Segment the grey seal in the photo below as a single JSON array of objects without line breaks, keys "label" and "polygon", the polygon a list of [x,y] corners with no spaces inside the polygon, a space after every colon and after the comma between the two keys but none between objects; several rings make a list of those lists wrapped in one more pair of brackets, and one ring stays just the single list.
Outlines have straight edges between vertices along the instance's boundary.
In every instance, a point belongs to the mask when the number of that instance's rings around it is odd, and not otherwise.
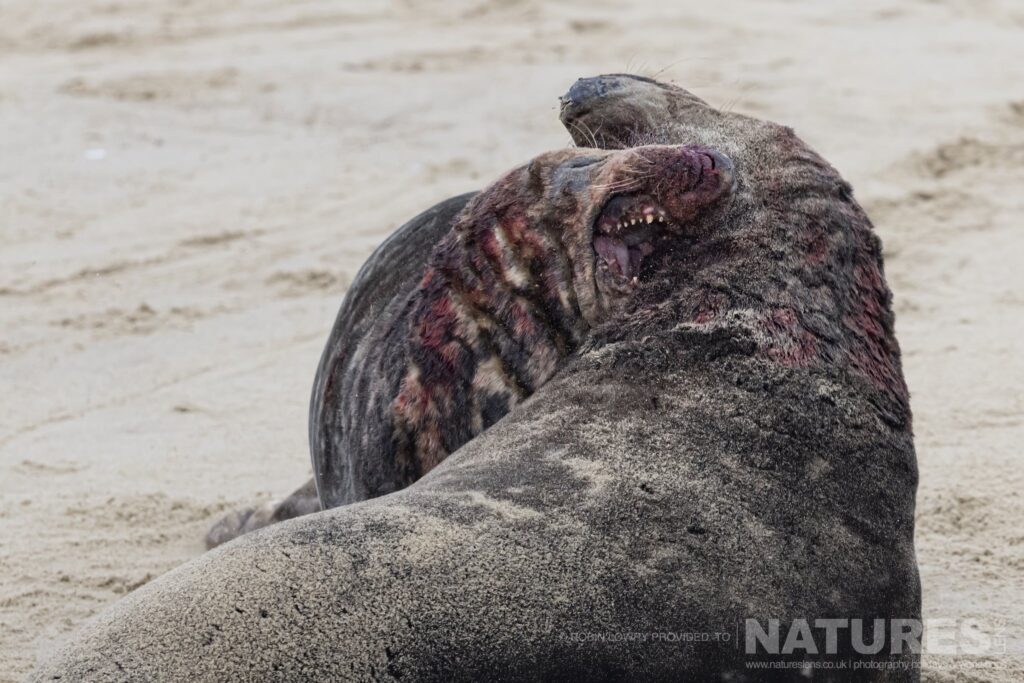
[{"label": "grey seal", "polygon": [[[564,114],[593,143],[699,145],[717,150],[734,164],[735,185],[726,207],[687,224],[694,238],[633,289],[620,316],[595,328],[543,386],[409,487],[388,495],[283,522],[226,544],[129,595],[90,623],[36,672],[32,680],[272,679],[277,680],[764,680],[752,661],[825,660],[825,654],[751,654],[736,639],[748,619],[796,621],[841,616],[884,625],[920,617],[920,591],[913,542],[916,466],[908,402],[878,239],[845,180],[786,127],[712,108],[682,89],[626,76],[608,76],[579,82],[566,96]],[[825,680],[918,680],[914,650],[865,654],[843,639],[834,656],[864,666],[858,670],[774,668],[774,679],[801,679],[805,671]]]}]

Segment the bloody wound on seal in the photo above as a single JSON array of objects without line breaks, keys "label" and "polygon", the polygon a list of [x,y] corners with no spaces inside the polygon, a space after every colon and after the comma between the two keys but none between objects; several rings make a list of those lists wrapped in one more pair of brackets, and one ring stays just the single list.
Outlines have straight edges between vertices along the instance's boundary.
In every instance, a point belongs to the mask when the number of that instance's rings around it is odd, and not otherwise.
[{"label": "bloody wound on seal", "polygon": [[548,153],[507,175],[475,198],[455,223],[454,230],[439,244],[409,305],[408,366],[392,403],[394,456],[400,478],[399,488],[416,480],[546,382],[591,327],[611,320],[644,279],[648,257],[678,242],[701,211],[729,192],[733,183],[733,165],[724,155],[703,146],[650,146],[615,152],[579,149]]}]

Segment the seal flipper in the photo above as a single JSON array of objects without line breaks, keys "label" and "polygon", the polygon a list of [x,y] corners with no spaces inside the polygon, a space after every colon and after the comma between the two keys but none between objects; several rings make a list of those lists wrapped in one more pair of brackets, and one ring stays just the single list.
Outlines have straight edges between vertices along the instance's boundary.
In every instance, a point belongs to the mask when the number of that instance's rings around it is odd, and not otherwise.
[{"label": "seal flipper", "polygon": [[255,508],[242,508],[231,511],[212,526],[205,538],[206,549],[211,549],[249,532],[280,521],[321,511],[321,507],[316,491],[314,480],[310,479],[285,499],[270,502]]}]

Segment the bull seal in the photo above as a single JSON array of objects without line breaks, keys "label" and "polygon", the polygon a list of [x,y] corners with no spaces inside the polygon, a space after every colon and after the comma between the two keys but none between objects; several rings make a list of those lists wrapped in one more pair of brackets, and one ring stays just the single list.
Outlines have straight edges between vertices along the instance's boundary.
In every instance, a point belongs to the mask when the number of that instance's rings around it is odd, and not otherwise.
[{"label": "bull seal", "polygon": [[[598,326],[544,386],[414,484],[391,495],[278,524],[222,547],[137,590],[91,623],[34,674],[36,679],[94,680],[172,676],[195,679],[604,680],[762,680],[750,663],[787,657],[746,650],[736,639],[750,619],[786,625],[826,618],[859,619],[863,640],[883,647],[868,655],[842,632],[832,649],[858,670],[772,668],[773,679],[797,679],[826,670],[828,679],[918,680],[915,652],[889,649],[891,629],[920,615],[919,585],[913,547],[913,506],[917,475],[906,395],[877,239],[843,179],[786,127],[712,109],[682,90],[615,76],[599,80],[606,94],[573,105],[580,129],[597,130],[605,103],[618,112],[615,92],[629,91],[629,106],[676,107],[674,119],[651,118],[645,131],[630,118],[621,138],[714,147],[734,162],[735,185],[728,206],[690,223],[685,248],[658,262],[613,321]],[[821,639],[818,654],[797,648],[795,661],[826,659],[829,646]]]}]

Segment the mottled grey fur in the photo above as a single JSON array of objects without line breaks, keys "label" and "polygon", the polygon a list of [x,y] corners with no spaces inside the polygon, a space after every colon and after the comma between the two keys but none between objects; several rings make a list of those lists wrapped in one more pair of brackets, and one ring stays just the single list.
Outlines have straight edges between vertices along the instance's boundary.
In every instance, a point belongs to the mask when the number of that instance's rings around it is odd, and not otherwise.
[{"label": "mottled grey fur", "polygon": [[[417,285],[429,256],[442,237],[449,232],[454,218],[476,193],[467,193],[443,201],[416,216],[397,229],[374,251],[359,271],[343,299],[323,353],[314,382],[310,406],[309,439],[314,471],[321,472],[321,477],[340,467],[359,467],[362,471],[359,477],[345,477],[353,486],[370,482],[371,486],[365,486],[345,492],[345,499],[334,504],[347,503],[390,492],[389,485],[395,479],[394,474],[383,469],[389,465],[383,458],[368,462],[357,457],[343,458],[338,456],[331,434],[339,436],[344,416],[338,395],[326,396],[325,383],[331,373],[338,373],[354,358],[365,357],[378,339],[367,335],[380,316],[392,314],[395,306],[400,305]],[[321,510],[321,502],[313,478],[282,501],[273,501],[259,507],[234,510],[216,522],[205,537],[207,547],[212,548],[264,526]],[[356,425],[361,430],[372,430],[384,423],[379,421]]]},{"label": "mottled grey fur", "polygon": [[[342,454],[340,440],[343,432],[356,432],[367,442],[378,442],[382,437],[375,431],[390,422],[385,414],[375,415],[371,411],[388,411],[390,400],[376,400],[386,387],[398,382],[407,369],[404,363],[389,363],[381,344],[405,318],[400,308],[406,304],[409,294],[418,286],[427,261],[435,247],[450,230],[454,218],[476,193],[467,193],[444,201],[411,220],[381,244],[362,268],[346,295],[327,342],[318,368],[312,391],[309,426],[309,442],[316,480],[322,481],[332,468],[350,468],[360,472],[334,477],[349,483],[349,490],[333,493],[328,500],[324,491],[318,493],[327,508],[393,492],[397,475],[387,469],[395,463],[356,452]],[[373,363],[376,358],[377,373],[345,372],[347,366]],[[355,404],[365,404],[369,410],[356,409]],[[361,418],[358,424],[351,424],[354,418]]]}]

